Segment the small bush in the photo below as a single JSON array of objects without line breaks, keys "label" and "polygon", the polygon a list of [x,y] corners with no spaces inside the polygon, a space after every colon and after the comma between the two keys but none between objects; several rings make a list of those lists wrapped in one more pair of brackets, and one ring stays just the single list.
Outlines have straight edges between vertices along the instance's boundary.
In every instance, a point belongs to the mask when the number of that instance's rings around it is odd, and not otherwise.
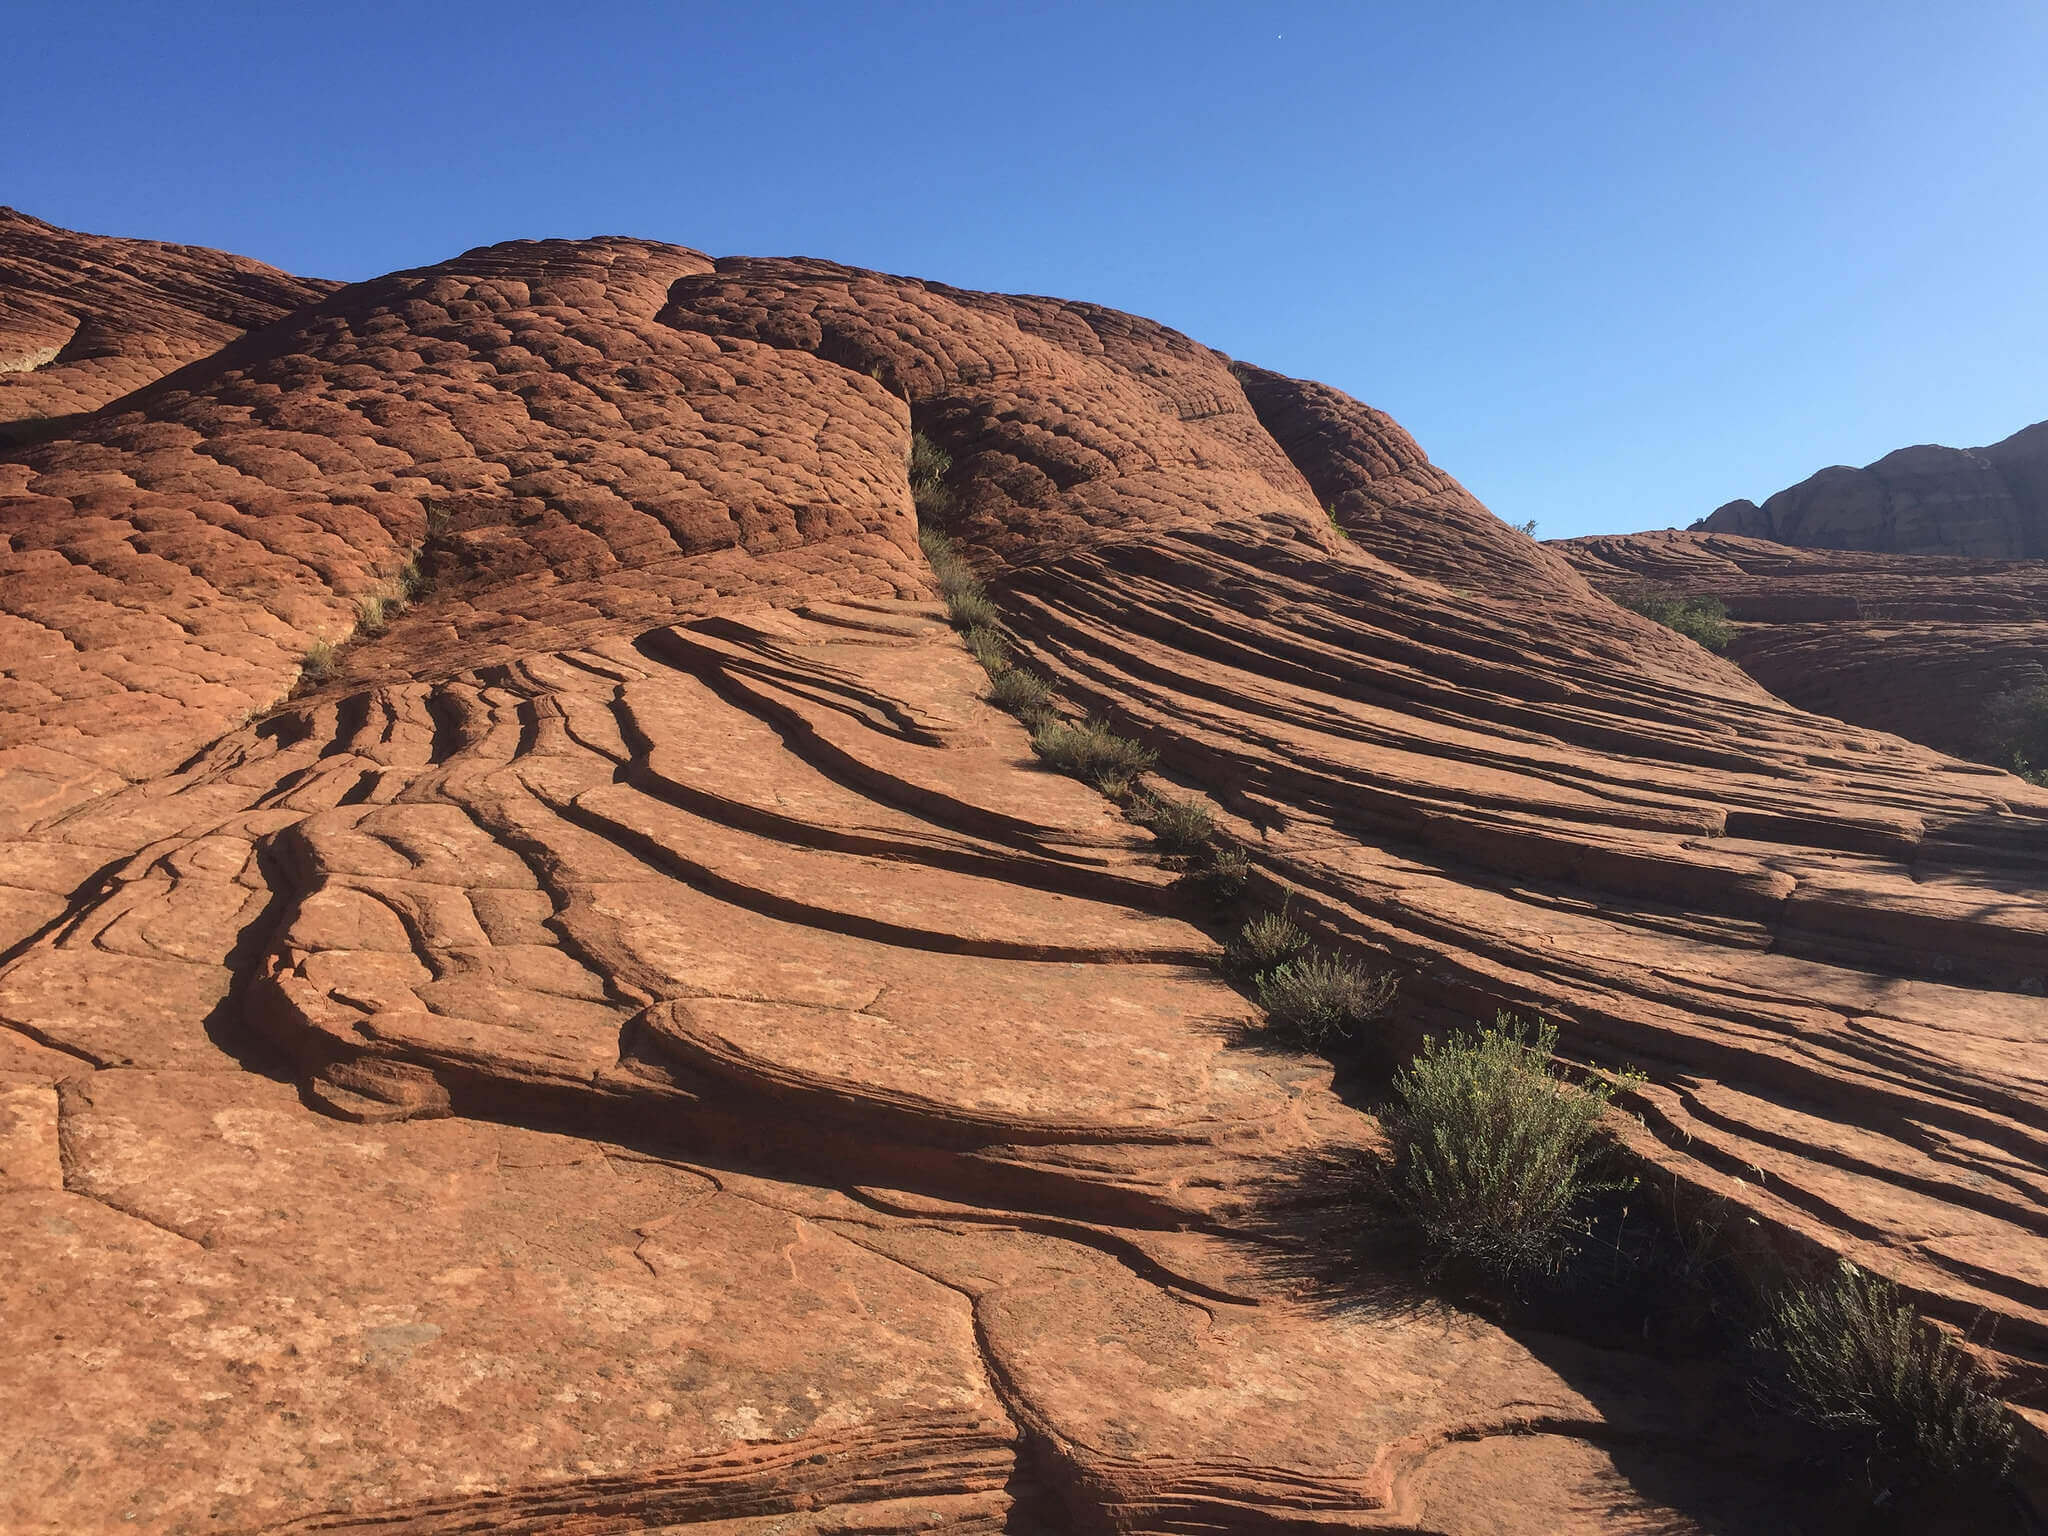
[{"label": "small bush", "polygon": [[1901,1486],[1966,1477],[1999,1480],[2011,1469],[2016,1450],[2016,1430],[1985,1372],[1914,1313],[1892,1284],[1844,1261],[1829,1279],[1789,1287],[1776,1298],[1758,1340],[1778,1366],[1774,1395],[1793,1415],[1849,1438],[1867,1454],[1873,1474]]},{"label": "small bush", "polygon": [[953,592],[947,595],[947,604],[950,617],[955,626],[970,633],[979,630],[991,630],[1000,620],[999,611],[985,593],[977,589]]},{"label": "small bush", "polygon": [[1043,678],[1022,668],[1012,666],[992,677],[987,697],[995,706],[1035,726],[1049,719],[1054,711],[1051,688]]},{"label": "small bush", "polygon": [[1229,846],[1215,850],[1210,859],[1192,878],[1205,898],[1214,906],[1227,908],[1242,898],[1249,884],[1253,866],[1249,855],[1240,848]]},{"label": "small bush", "polygon": [[358,602],[357,630],[362,634],[372,636],[381,633],[385,627],[390,614],[398,605],[386,596],[374,594]]},{"label": "small bush", "polygon": [[965,637],[967,648],[984,670],[993,678],[1010,669],[1012,664],[1009,644],[997,629],[986,626],[970,628]]},{"label": "small bush", "polygon": [[1385,1012],[1398,987],[1393,975],[1372,972],[1348,957],[1306,953],[1255,978],[1255,994],[1269,1025],[1313,1047],[1334,1035],[1342,1037]]},{"label": "small bush", "polygon": [[1282,913],[1265,913],[1246,922],[1235,937],[1227,943],[1224,953],[1224,968],[1230,974],[1250,979],[1262,976],[1296,959],[1308,947],[1309,937]]},{"label": "small bush", "polygon": [[1734,638],[1724,604],[1712,597],[1682,597],[1640,589],[1636,591],[1615,595],[1616,603],[1693,640],[1710,651],[1724,652]]},{"label": "small bush", "polygon": [[1136,812],[1136,818],[1150,830],[1164,853],[1172,857],[1193,858],[1209,850],[1215,833],[1214,819],[1207,806],[1194,799],[1155,798],[1148,801]]},{"label": "small bush", "polygon": [[1033,747],[1048,765],[1112,793],[1119,785],[1125,792],[1154,763],[1154,754],[1140,744],[1115,734],[1099,722],[1089,721],[1077,725],[1049,719],[1033,733]]},{"label": "small bush", "polygon": [[1423,1051],[1396,1075],[1389,1127],[1396,1145],[1395,1194],[1418,1226],[1438,1265],[1466,1263],[1501,1280],[1551,1270],[1570,1252],[1576,1206],[1590,1193],[1618,1185],[1592,1171],[1602,1144],[1598,1128],[1612,1097],[1606,1085],[1583,1087],[1558,1079],[1548,1069],[1557,1031],[1540,1021],[1534,1030],[1503,1014],[1495,1027],[1444,1041],[1425,1039]]},{"label": "small bush", "polygon": [[1995,697],[1987,708],[1984,735],[1985,757],[2036,784],[2048,783],[2048,683],[2008,690]]},{"label": "small bush", "polygon": [[944,481],[952,466],[950,455],[922,432],[913,432],[908,460],[908,474],[914,502],[921,523],[939,520],[951,509],[953,495]]},{"label": "small bush", "polygon": [[303,687],[315,686],[326,681],[334,675],[337,669],[337,649],[330,641],[316,639],[305,651],[300,666],[299,685]]}]

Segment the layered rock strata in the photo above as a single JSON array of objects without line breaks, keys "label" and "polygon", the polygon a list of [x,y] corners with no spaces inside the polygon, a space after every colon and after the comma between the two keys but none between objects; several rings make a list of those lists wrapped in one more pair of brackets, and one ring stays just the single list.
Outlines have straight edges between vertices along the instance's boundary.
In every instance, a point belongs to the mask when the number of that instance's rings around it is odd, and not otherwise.
[{"label": "layered rock strata", "polygon": [[[1346,1235],[1340,1182],[1377,1130],[1325,1062],[1261,1044],[1246,1000],[1217,980],[1205,914],[1104,799],[1042,770],[930,599],[904,465],[914,424],[952,453],[950,532],[987,575],[1016,643],[1064,700],[1144,739],[1253,857],[1255,895],[1403,976],[1392,1042],[1513,1008],[1554,1018],[1574,1062],[1645,1073],[1631,1100],[1655,1179],[1763,1254],[1848,1254],[1982,1337],[2017,1402],[2035,1404],[2048,1343],[2042,1251],[2048,791],[1786,705],[1730,665],[1601,599],[1566,559],[1497,523],[1387,418],[1326,389],[1240,366],[1152,323],[1077,303],[975,294],[813,262],[721,260],[640,241],[508,245],[339,291],[2,461],[7,951],[0,982],[0,1220],[8,1224],[0,1525],[23,1530],[1494,1531],[1782,1529],[1803,1519],[1789,1449],[1756,1432],[1731,1371],[1497,1325],[1444,1305],[1365,1305],[1327,1261]],[[364,622],[410,561],[429,583],[401,617]]]}]

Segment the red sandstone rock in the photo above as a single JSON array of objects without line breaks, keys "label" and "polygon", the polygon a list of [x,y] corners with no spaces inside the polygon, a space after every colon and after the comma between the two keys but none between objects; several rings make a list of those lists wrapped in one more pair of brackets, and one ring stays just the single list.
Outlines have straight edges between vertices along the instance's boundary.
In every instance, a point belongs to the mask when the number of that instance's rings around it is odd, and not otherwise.
[{"label": "red sandstone rock", "polygon": [[[1497,523],[1385,417],[1323,388],[1240,367],[1157,325],[1083,305],[975,294],[812,262],[721,261],[631,240],[506,245],[340,291],[1,462],[8,842],[0,845],[0,1223],[5,1223],[0,1527],[30,1531],[1497,1531],[1783,1529],[1803,1524],[1794,1447],[1758,1442],[1733,1373],[1502,1328],[1462,1312],[1338,1308],[1269,1221],[1377,1135],[1322,1061],[1244,1045],[1249,1004],[1206,965],[1215,945],[1140,834],[1088,789],[1043,771],[929,598],[903,464],[913,421],[954,455],[955,535],[989,576],[1016,642],[1066,699],[1144,737],[1252,852],[1260,892],[1403,973],[1396,1039],[1514,1007],[1557,1019],[1575,1061],[1642,1068],[1640,1147],[1658,1175],[1770,1248],[1853,1254],[1959,1325],[1986,1318],[2014,1394],[2033,1400],[2048,1353],[2041,1236],[2047,947],[2048,792],[1774,699],[1735,667],[1604,601],[1564,557]],[[359,607],[415,558],[433,585],[381,633],[357,632]],[[286,698],[317,640],[341,642],[333,677]]]},{"label": "red sandstone rock", "polygon": [[1728,655],[1772,692],[1803,708],[1898,734],[1958,754],[1981,755],[1994,702],[2002,693],[2040,685],[2048,669],[2048,561],[1996,561],[1932,555],[1893,555],[1801,549],[1723,534],[1660,532],[1570,540],[1555,546],[1601,589],[1614,595],[1644,589],[1720,599],[1738,626]]},{"label": "red sandstone rock", "polygon": [[1940,554],[1993,559],[2048,558],[2048,423],[2043,421],[1988,447],[1964,450],[1932,445],[1902,448],[1861,469],[1835,465],[1769,498],[1761,507],[1744,499],[1727,504],[1693,526],[1695,531],[1753,537],[1799,547],[1905,554]]}]

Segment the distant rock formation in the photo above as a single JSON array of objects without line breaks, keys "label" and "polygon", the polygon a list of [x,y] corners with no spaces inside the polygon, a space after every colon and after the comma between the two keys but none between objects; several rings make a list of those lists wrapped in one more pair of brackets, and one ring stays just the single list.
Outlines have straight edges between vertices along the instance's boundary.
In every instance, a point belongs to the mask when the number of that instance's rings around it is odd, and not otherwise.
[{"label": "distant rock formation", "polygon": [[1988,447],[1965,450],[1924,444],[1900,449],[1863,468],[1832,466],[1772,496],[1760,506],[1747,499],[1732,501],[1693,525],[1692,530],[1764,539],[1796,547],[1901,554],[1945,554],[1994,559],[2048,558],[2048,423],[2042,421]]}]

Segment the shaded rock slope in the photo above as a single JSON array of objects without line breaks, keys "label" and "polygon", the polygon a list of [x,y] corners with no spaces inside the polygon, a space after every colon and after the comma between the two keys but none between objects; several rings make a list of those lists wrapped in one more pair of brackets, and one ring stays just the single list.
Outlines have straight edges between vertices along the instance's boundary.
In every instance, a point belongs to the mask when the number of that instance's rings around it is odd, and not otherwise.
[{"label": "shaded rock slope", "polygon": [[[1573,1061],[1642,1070],[1633,1136],[1657,1186],[1763,1255],[1852,1255],[1976,1337],[2036,1426],[2048,1349],[2048,1000],[2048,790],[1783,703],[1734,666],[1605,601],[1566,558],[1499,524],[1385,416],[1325,388],[1238,365],[1158,325],[1079,303],[977,294],[815,262],[744,260],[612,238],[504,245],[333,292],[1,457],[0,1210],[10,1262],[0,1272],[0,1528],[25,1531],[1773,1531],[1799,1528],[1802,1477],[1724,1368],[1422,1306],[1359,1305],[1297,1234],[1375,1127],[1327,1062],[1261,1047],[1198,906],[1103,798],[1042,770],[932,600],[905,464],[914,424],[952,454],[950,529],[1064,703],[1142,737],[1251,853],[1256,894],[1403,976],[1395,1040],[1513,1008],[1554,1018]],[[412,568],[427,585],[388,623],[375,606]]]},{"label": "shaded rock slope", "polygon": [[2048,421],[2026,427],[1995,444],[1971,450],[1925,444],[1899,449],[1862,469],[1834,465],[1768,498],[1761,506],[1746,499],[1728,503],[1692,526],[1695,531],[1752,537],[1798,547],[1898,554],[1937,554],[1994,559],[2048,558]]},{"label": "shaded rock slope", "polygon": [[1997,560],[1804,549],[1734,535],[1673,531],[1583,538],[1554,545],[1601,591],[1615,595],[1644,589],[1720,600],[1737,626],[1727,654],[1773,693],[1803,708],[1905,736],[1952,753],[1978,755],[1987,751],[1986,731],[2000,695],[2048,683],[2048,560]]}]

